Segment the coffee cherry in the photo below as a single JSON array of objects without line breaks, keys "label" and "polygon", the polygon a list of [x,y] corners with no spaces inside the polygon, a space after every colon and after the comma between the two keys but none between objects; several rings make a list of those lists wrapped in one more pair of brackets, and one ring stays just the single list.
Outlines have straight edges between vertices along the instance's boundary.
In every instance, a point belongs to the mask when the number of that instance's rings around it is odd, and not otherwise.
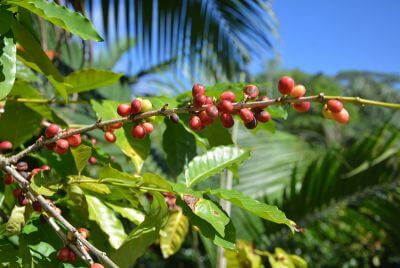
[{"label": "coffee cherry", "polygon": [[296,85],[290,93],[291,96],[297,98],[304,96],[306,92],[306,88],[302,85]]},{"label": "coffee cherry", "polygon": [[194,84],[194,85],[192,89],[192,96],[200,95],[204,95],[205,93],[205,87],[200,84]]},{"label": "coffee cherry", "polygon": [[28,170],[28,164],[25,162],[18,162],[16,166],[16,169],[19,171],[24,171]]},{"label": "coffee cherry", "polygon": [[209,116],[208,115],[206,111],[201,111],[199,115],[199,117],[203,126],[207,126],[212,124],[214,120],[214,119]]},{"label": "coffee cherry", "polygon": [[52,125],[49,125],[45,131],[45,133],[46,137],[51,138],[57,135],[60,130],[60,127],[59,126],[55,124],[50,124]]},{"label": "coffee cherry", "polygon": [[11,150],[13,146],[11,142],[9,141],[2,141],[0,144],[0,150],[5,150],[3,151]]},{"label": "coffee cherry", "polygon": [[257,86],[253,85],[250,85],[246,86],[243,90],[244,94],[248,96],[249,99],[255,99],[257,98],[259,94],[259,90]]},{"label": "coffee cherry", "polygon": [[26,206],[29,202],[28,198],[25,197],[27,196],[21,195],[18,197],[18,202],[20,206]]},{"label": "coffee cherry", "polygon": [[281,77],[278,84],[278,88],[281,94],[285,95],[290,94],[294,87],[294,80],[290,77],[286,76],[282,76],[284,77]]},{"label": "coffee cherry", "polygon": [[222,92],[220,96],[220,100],[226,100],[232,102],[236,101],[235,100],[235,94],[231,91],[226,91]]},{"label": "coffee cherry", "polygon": [[142,126],[145,130],[147,134],[148,134],[152,133],[154,129],[153,124],[152,124],[148,122],[145,122],[141,124]]},{"label": "coffee cherry", "polygon": [[150,100],[146,99],[143,99],[142,102],[142,107],[141,111],[143,112],[147,112],[151,110],[152,110],[152,102],[151,104]]},{"label": "coffee cherry", "polygon": [[133,137],[138,139],[142,139],[146,137],[147,133],[143,126],[139,125],[135,125],[137,126],[132,127],[131,133]]},{"label": "coffee cherry", "polygon": [[69,146],[69,144],[67,140],[63,139],[59,139],[56,143],[55,152],[61,155],[63,155],[67,153]]},{"label": "coffee cherry", "polygon": [[295,110],[299,112],[306,112],[310,109],[311,105],[311,103],[309,102],[302,102],[298,103],[293,103],[292,105]]},{"label": "coffee cherry", "polygon": [[172,122],[174,123],[178,123],[179,121],[179,117],[176,113],[172,113],[169,117]]},{"label": "coffee cherry", "polygon": [[95,165],[97,163],[97,159],[93,156],[91,156],[88,161],[91,165]]},{"label": "coffee cherry", "polygon": [[[262,96],[258,98],[258,101],[267,101],[270,99],[266,96]],[[263,109],[269,106],[267,105],[261,105],[257,108]]]},{"label": "coffee cherry", "polygon": [[207,99],[208,98],[204,95],[196,94],[198,95],[195,95],[193,99],[193,103],[195,107],[200,107],[206,104]]},{"label": "coffee cherry", "polygon": [[343,107],[343,106],[342,102],[341,102],[337,100],[332,99],[327,102],[327,106],[329,110],[333,113],[338,113],[342,111]]},{"label": "coffee cherry", "polygon": [[112,129],[118,129],[122,127],[123,125],[123,123],[121,122],[117,122],[112,124],[111,124],[108,126]]},{"label": "coffee cherry", "polygon": [[211,105],[214,104],[213,98],[209,96],[206,96],[206,100],[205,104],[207,105]]},{"label": "coffee cherry", "polygon": [[91,264],[90,268],[104,268],[104,266],[98,263],[95,263]]},{"label": "coffee cherry", "polygon": [[219,112],[217,107],[214,105],[210,105],[206,108],[205,112],[206,110],[206,112],[209,117],[214,118],[218,117],[218,112]]},{"label": "coffee cherry", "polygon": [[9,174],[5,174],[3,177],[3,182],[5,185],[9,185],[13,183],[14,182],[14,178],[13,176]]},{"label": "coffee cherry", "polygon": [[80,145],[82,141],[81,139],[81,135],[79,134],[75,134],[66,138],[68,142],[71,147],[76,147]]},{"label": "coffee cherry", "polygon": [[227,100],[223,100],[219,102],[218,108],[219,110],[224,113],[232,113],[234,109],[232,102],[231,102]]},{"label": "coffee cherry", "polygon": [[19,197],[23,195],[23,193],[22,189],[18,188],[17,188],[13,190],[13,194],[14,198],[18,199]]},{"label": "coffee cherry", "polygon": [[344,125],[349,121],[350,117],[350,116],[347,110],[343,108],[339,113],[332,113],[332,116],[335,121]]},{"label": "coffee cherry", "polygon": [[50,144],[46,144],[46,148],[51,151],[53,151],[55,147],[56,144],[54,143],[48,143]]},{"label": "coffee cherry", "polygon": [[40,212],[42,211],[42,207],[39,201],[34,201],[32,204],[33,211],[34,209],[36,212]]},{"label": "coffee cherry", "polygon": [[114,133],[110,131],[106,131],[104,134],[104,136],[105,140],[106,140],[110,143],[114,143],[116,141],[116,137]]},{"label": "coffee cherry", "polygon": [[248,123],[252,121],[253,121],[254,117],[254,115],[248,108],[245,108],[241,109],[239,114],[244,123]]},{"label": "coffee cherry", "polygon": [[85,228],[82,228],[82,227],[78,229],[78,231],[81,235],[83,238],[88,239],[89,235],[89,231]]},{"label": "coffee cherry", "polygon": [[246,128],[251,129],[253,129],[257,127],[258,123],[257,119],[254,117],[253,116],[253,120],[244,124]]},{"label": "coffee cherry", "polygon": [[92,145],[95,145],[97,142],[98,141],[94,138],[93,137],[90,141]]},{"label": "coffee cherry", "polygon": [[131,110],[133,115],[140,113],[142,109],[142,101],[137,99],[134,99],[131,103]]},{"label": "coffee cherry", "polygon": [[322,110],[322,112],[323,116],[327,119],[333,119],[332,113],[328,108],[326,104],[325,104]]},{"label": "coffee cherry", "polygon": [[131,106],[128,104],[119,104],[117,108],[117,112],[120,116],[124,117],[129,116],[132,112]]},{"label": "coffee cherry", "polygon": [[194,115],[190,118],[189,122],[189,126],[192,130],[197,131],[201,129],[202,128],[202,124],[201,120],[198,116]]},{"label": "coffee cherry", "polygon": [[227,128],[231,128],[234,124],[234,120],[231,114],[223,113],[222,115],[221,113],[220,119],[221,123],[223,126],[223,127]]},{"label": "coffee cherry", "polygon": [[67,262],[69,259],[70,252],[71,250],[67,247],[65,247],[59,250],[57,255],[57,259],[62,262]]},{"label": "coffee cherry", "polygon": [[261,111],[257,113],[256,112],[256,117],[258,121],[263,123],[267,122],[271,120],[271,116],[269,112],[267,111]]},{"label": "coffee cherry", "polygon": [[51,169],[51,167],[47,165],[42,165],[40,169],[43,171],[50,171]]},{"label": "coffee cherry", "polygon": [[69,253],[68,260],[71,264],[72,263],[76,262],[77,258],[76,254],[75,254],[71,249]]}]

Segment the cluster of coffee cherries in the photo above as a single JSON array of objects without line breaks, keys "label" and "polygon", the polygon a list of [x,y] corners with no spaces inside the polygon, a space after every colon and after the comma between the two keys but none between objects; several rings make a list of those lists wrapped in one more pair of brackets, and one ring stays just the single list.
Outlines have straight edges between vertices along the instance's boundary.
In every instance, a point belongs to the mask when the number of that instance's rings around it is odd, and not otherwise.
[{"label": "cluster of coffee cherries", "polygon": [[[79,146],[82,142],[81,135],[79,134],[75,134],[69,136],[64,139],[58,139],[55,143],[51,143],[46,145],[47,149],[54,151],[59,154],[62,155],[66,154],[68,151],[69,147],[75,147]],[[50,124],[46,129],[45,132],[45,136],[48,138],[52,138],[59,134],[61,130],[61,129],[58,125],[54,124]]]},{"label": "cluster of coffee cherries", "polygon": [[[125,117],[128,116],[133,116],[142,113],[147,112],[152,110],[152,103],[147,99],[135,98],[137,99],[132,100],[131,104],[122,104],[118,105],[117,109],[117,113],[121,116]],[[145,138],[149,134],[153,132],[154,128],[152,123],[148,122],[140,122],[133,126],[131,130],[131,134],[134,138],[141,139]],[[152,116],[146,119],[152,122]]]},{"label": "cluster of coffee cherries", "polygon": [[[261,105],[255,108],[244,108],[236,109],[234,104],[236,97],[234,92],[228,90],[221,93],[219,100],[216,103],[213,98],[205,94],[206,92],[205,87],[199,84],[195,84],[192,89],[192,94],[193,98],[192,103],[194,107],[201,108],[206,108],[198,112],[193,112],[189,120],[189,127],[195,131],[200,131],[212,123],[218,116],[224,128],[231,128],[234,124],[233,115],[239,115],[247,129],[254,129],[258,124],[258,122],[265,123],[271,120],[271,116],[268,111],[263,110],[268,106],[266,105]],[[263,96],[259,96],[259,89],[254,85],[248,85],[243,89],[244,97],[243,103],[249,100],[267,101],[269,97]]]}]

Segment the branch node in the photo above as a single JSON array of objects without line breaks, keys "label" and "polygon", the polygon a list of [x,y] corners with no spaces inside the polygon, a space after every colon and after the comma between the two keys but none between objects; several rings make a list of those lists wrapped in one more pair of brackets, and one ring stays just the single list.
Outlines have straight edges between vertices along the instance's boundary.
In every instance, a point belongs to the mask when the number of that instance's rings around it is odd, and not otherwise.
[{"label": "branch node", "polygon": [[319,93],[319,99],[320,103],[324,103],[325,101],[325,97],[323,92]]}]

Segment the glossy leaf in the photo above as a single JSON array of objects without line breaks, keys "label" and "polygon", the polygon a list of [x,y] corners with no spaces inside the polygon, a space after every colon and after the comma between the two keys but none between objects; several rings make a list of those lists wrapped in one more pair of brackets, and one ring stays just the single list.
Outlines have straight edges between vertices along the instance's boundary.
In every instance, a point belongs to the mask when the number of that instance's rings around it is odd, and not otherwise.
[{"label": "glossy leaf", "polygon": [[55,194],[61,187],[61,181],[60,177],[56,175],[53,171],[42,171],[35,175],[32,179],[31,183],[31,187],[36,193],[47,196],[51,196]]},{"label": "glossy leaf", "polygon": [[151,173],[144,173],[142,179],[142,185],[149,186],[154,186],[165,191],[166,192],[172,192],[172,187],[170,183],[166,179],[161,176],[157,174]]},{"label": "glossy leaf", "polygon": [[[14,83],[16,74],[16,46],[12,37],[11,31],[7,35],[0,35],[0,100],[7,96],[11,89]],[[0,16],[2,16],[2,13],[0,13]]]},{"label": "glossy leaf", "polygon": [[81,172],[85,167],[87,165],[88,161],[92,154],[92,148],[88,146],[82,144],[75,148],[71,148],[71,152],[74,159],[75,163],[78,173],[82,173]]},{"label": "glossy leaf", "polygon": [[126,206],[118,205],[108,202],[106,202],[107,207],[108,206],[123,217],[138,225],[144,221],[145,217],[144,213],[141,211],[131,207]]},{"label": "glossy leaf", "polygon": [[60,6],[54,2],[50,2],[45,0],[35,0],[31,1],[24,0],[20,1],[7,1],[12,4],[17,5],[26,9],[48,21],[72,33],[77,35],[83,39],[86,40],[102,41],[103,40],[96,31],[91,22],[85,17],[78,12],[74,12],[70,10],[65,6]]},{"label": "glossy leaf", "polygon": [[160,247],[164,258],[167,258],[172,255],[176,253],[181,247],[185,239],[188,232],[189,226],[189,222],[187,217],[183,214],[181,210],[180,210],[170,212],[167,222],[163,228],[160,232]]},{"label": "glossy leaf", "polygon": [[80,175],[73,175],[68,177],[70,180],[70,184],[74,184],[79,185],[79,187],[86,191],[84,192],[90,191],[89,194],[91,193],[95,193],[104,195],[108,195],[112,192],[111,191],[108,186],[104,184],[100,181],[86,176]]},{"label": "glossy leaf", "polygon": [[98,88],[112,85],[118,82],[122,74],[116,73],[109,71],[104,70],[88,69],[76,71],[65,77],[65,82],[72,86],[68,90],[68,94],[84,92]]},{"label": "glossy leaf", "polygon": [[225,212],[220,209],[213,201],[205,199],[200,199],[195,203],[193,211],[195,215],[199,216],[201,218],[211,224],[220,235],[223,236],[225,235],[225,226],[230,222],[230,218],[225,214]]}]

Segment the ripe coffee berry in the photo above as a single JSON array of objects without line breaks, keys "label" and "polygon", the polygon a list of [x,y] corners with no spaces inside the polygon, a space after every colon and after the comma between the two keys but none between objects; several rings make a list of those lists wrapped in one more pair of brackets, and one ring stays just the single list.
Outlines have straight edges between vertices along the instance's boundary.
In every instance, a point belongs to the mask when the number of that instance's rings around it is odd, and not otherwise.
[{"label": "ripe coffee berry", "polygon": [[82,141],[81,136],[80,134],[75,134],[66,138],[68,142],[71,147],[76,147],[80,145]]},{"label": "ripe coffee berry", "polygon": [[290,93],[290,96],[297,98],[304,96],[306,92],[306,88],[302,85],[296,85]]},{"label": "ripe coffee berry", "polygon": [[221,113],[220,119],[221,123],[223,126],[223,127],[227,128],[231,128],[234,124],[234,120],[231,114],[223,113],[222,115]]},{"label": "ripe coffee berry", "polygon": [[193,99],[193,103],[195,107],[201,107],[201,106],[206,104],[207,101],[207,97],[204,95],[196,94],[198,95],[195,95]]},{"label": "ripe coffee berry", "polygon": [[205,104],[208,105],[210,105],[214,103],[213,100],[213,98],[209,96],[206,96],[206,100]]},{"label": "ripe coffee berry", "polygon": [[116,137],[114,133],[110,131],[106,131],[104,134],[104,136],[105,140],[109,142],[110,143],[114,143],[116,141]]},{"label": "ripe coffee berry", "polygon": [[306,112],[310,109],[311,105],[311,103],[309,102],[302,102],[298,103],[293,103],[292,105],[295,110],[299,112]]},{"label": "ripe coffee berry", "polygon": [[19,171],[24,171],[28,170],[28,164],[25,162],[18,162],[16,166],[16,169]]},{"label": "ripe coffee berry", "polygon": [[3,177],[3,182],[5,185],[9,185],[13,183],[14,181],[14,180],[13,176],[9,174],[5,174]]},{"label": "ripe coffee berry", "polygon": [[245,108],[241,109],[239,114],[244,123],[248,123],[252,121],[253,121],[254,117],[254,115],[248,108]]},{"label": "ripe coffee berry", "polygon": [[10,150],[11,150],[13,146],[11,142],[9,141],[2,141],[0,144],[0,150],[5,150],[3,151]]},{"label": "ripe coffee berry", "polygon": [[19,197],[23,195],[23,193],[22,189],[18,188],[17,188],[13,190],[13,194],[14,198],[18,199]]},{"label": "ripe coffee berry", "polygon": [[290,94],[294,87],[294,81],[292,78],[287,76],[282,76],[284,77],[281,77],[278,83],[278,88],[281,94],[285,95]]},{"label": "ripe coffee berry", "polygon": [[232,113],[234,109],[232,102],[226,100],[222,100],[218,105],[218,108],[221,112],[226,113]]},{"label": "ripe coffee berry", "polygon": [[220,100],[226,100],[232,102],[236,101],[235,100],[235,94],[231,91],[223,91],[225,92],[221,93],[220,98]]},{"label": "ripe coffee berry", "polygon": [[350,117],[350,116],[347,110],[343,108],[339,113],[332,113],[332,116],[335,121],[344,125],[345,124],[349,121]]},{"label": "ripe coffee berry", "polygon": [[91,165],[95,165],[97,163],[97,159],[93,156],[91,156],[88,161]]},{"label": "ripe coffee berry", "polygon": [[29,202],[28,198],[25,197],[27,196],[22,195],[18,197],[18,202],[20,206],[26,206]]},{"label": "ripe coffee berry", "polygon": [[142,109],[142,101],[137,99],[134,99],[131,103],[131,113],[134,115],[140,113]]},{"label": "ripe coffee berry", "polygon": [[337,100],[332,99],[327,102],[327,106],[329,110],[333,113],[338,113],[342,111],[343,107],[343,106],[342,102],[341,102]]},{"label": "ripe coffee berry", "polygon": [[206,111],[201,111],[199,115],[199,117],[203,126],[207,126],[212,124],[214,120],[214,119],[209,116],[208,115]]},{"label": "ripe coffee berry", "polygon": [[56,143],[55,149],[54,149],[56,153],[60,154],[61,155],[65,154],[66,153],[67,153],[69,146],[69,144],[67,140],[63,139],[59,139]]},{"label": "ripe coffee berry", "polygon": [[179,121],[179,117],[176,113],[172,113],[169,117],[172,122],[174,123],[178,123]]},{"label": "ripe coffee berry", "polygon": [[271,116],[269,112],[267,111],[261,111],[257,113],[256,112],[256,117],[258,121],[263,123],[267,122],[271,120]]},{"label": "ripe coffee berry", "polygon": [[146,99],[143,99],[142,102],[142,107],[141,111],[143,112],[147,112],[151,110],[152,110],[152,102],[151,104],[150,100]]},{"label": "ripe coffee berry", "polygon": [[117,122],[115,123],[110,125],[109,127],[112,129],[118,129],[122,127],[123,125],[123,123],[121,122]]},{"label": "ripe coffee berry", "polygon": [[104,268],[104,266],[98,263],[94,263],[90,265],[92,266],[89,268]]},{"label": "ripe coffee berry", "polygon": [[65,247],[59,250],[57,255],[57,259],[62,262],[66,262],[69,261],[69,255],[71,250],[67,247]]},{"label": "ripe coffee berry", "polygon": [[217,107],[214,105],[210,105],[206,108],[205,112],[206,110],[206,112],[209,117],[214,118],[218,117],[218,112],[219,112]]},{"label": "ripe coffee berry", "polygon": [[121,116],[126,117],[124,116],[129,116],[132,112],[131,106],[128,104],[121,104],[119,105],[118,105],[117,109],[117,113]]},{"label": "ripe coffee berry", "polygon": [[40,169],[43,171],[50,171],[51,169],[51,167],[47,165],[42,165]]},{"label": "ripe coffee berry", "polygon": [[87,239],[89,236],[89,232],[86,228],[82,228],[82,227],[78,229],[79,232],[83,238]]},{"label": "ripe coffee berry", "polygon": [[204,95],[205,93],[205,87],[200,84],[194,84],[193,88],[192,89],[192,96],[194,96],[199,95],[197,94]]},{"label": "ripe coffee berry", "polygon": [[46,144],[46,148],[51,151],[53,151],[55,147],[56,144],[54,143],[48,143],[50,144]]},{"label": "ripe coffee berry", "polygon": [[33,211],[34,210],[38,212],[41,212],[42,211],[42,207],[40,203],[38,201],[34,201],[32,204]]},{"label": "ripe coffee berry", "polygon": [[55,124],[50,124],[52,125],[49,125],[45,131],[45,133],[46,137],[51,138],[57,135],[60,130],[60,127],[59,126]]},{"label": "ripe coffee berry", "polygon": [[253,129],[257,127],[258,123],[257,119],[254,117],[253,116],[253,120],[244,124],[246,128],[251,129]]},{"label": "ripe coffee berry", "polygon": [[138,139],[142,139],[146,137],[147,133],[143,126],[139,125],[137,125],[133,127],[132,126],[131,133],[133,137]]},{"label": "ripe coffee berry", "polygon": [[200,117],[199,117],[195,115],[191,116],[191,117],[189,121],[189,126],[192,130],[197,131],[201,129],[202,127],[202,123]]},{"label": "ripe coffee berry", "polygon": [[147,134],[148,134],[152,133],[154,129],[153,124],[152,124],[148,122],[145,122],[141,124],[142,126],[145,130]]},{"label": "ripe coffee berry", "polygon": [[257,98],[259,94],[259,90],[257,86],[253,85],[250,85],[246,86],[243,90],[244,94],[248,96],[248,98],[252,99],[256,99]]}]

